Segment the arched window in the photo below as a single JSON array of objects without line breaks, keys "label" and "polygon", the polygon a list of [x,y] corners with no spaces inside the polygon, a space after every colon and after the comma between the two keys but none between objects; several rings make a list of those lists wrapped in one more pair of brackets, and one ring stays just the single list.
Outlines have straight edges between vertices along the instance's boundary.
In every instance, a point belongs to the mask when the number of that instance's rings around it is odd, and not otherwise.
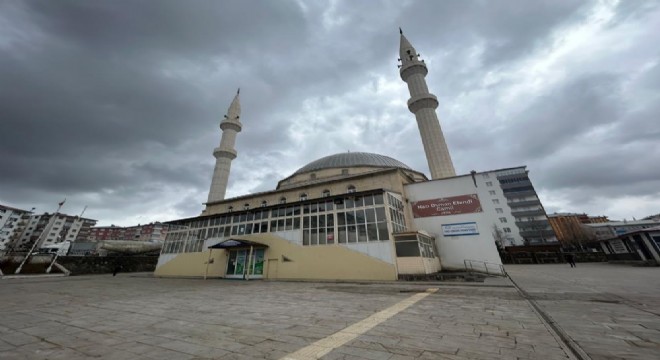
[{"label": "arched window", "polygon": [[310,174],[310,178],[311,180],[315,180],[316,179],[316,175],[317,174],[314,173]]},{"label": "arched window", "polygon": [[281,197],[279,200],[279,204],[286,204],[287,199],[285,198],[287,197]]},{"label": "arched window", "polygon": [[228,212],[232,212],[233,210],[233,206],[229,206],[228,208]]},{"label": "arched window", "polygon": [[269,203],[265,200],[261,202],[261,207],[266,207],[268,204]]},{"label": "arched window", "polygon": [[355,193],[356,191],[356,187],[353,185],[349,185],[347,189],[347,192],[350,193]]},{"label": "arched window", "polygon": [[330,190],[326,189],[324,191],[323,189],[322,196],[323,197],[329,197],[331,193],[330,194]]},{"label": "arched window", "polygon": [[300,193],[300,201],[304,201],[308,199],[308,197],[306,193],[302,193],[301,195]]},{"label": "arched window", "polygon": [[250,207],[249,203],[245,203],[247,204],[244,204],[243,208],[244,210],[248,210]]}]

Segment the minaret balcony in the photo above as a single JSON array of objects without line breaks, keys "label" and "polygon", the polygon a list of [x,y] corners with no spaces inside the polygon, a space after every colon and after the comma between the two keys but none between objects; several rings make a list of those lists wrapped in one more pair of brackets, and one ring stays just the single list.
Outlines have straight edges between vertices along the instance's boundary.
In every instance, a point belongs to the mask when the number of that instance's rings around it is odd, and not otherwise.
[{"label": "minaret balcony", "polygon": [[424,62],[417,61],[409,62],[401,66],[400,71],[400,75],[403,81],[407,81],[409,77],[415,74],[422,74],[422,76],[427,76],[428,70]]},{"label": "minaret balcony", "polygon": [[231,129],[239,133],[242,129],[242,124],[237,120],[224,120],[220,123],[220,127],[222,131],[226,130],[227,129]]},{"label": "minaret balcony", "polygon": [[235,159],[237,157],[237,153],[236,150],[232,149],[228,149],[217,147],[219,148],[215,148],[213,154],[216,159],[221,157],[225,158],[229,158],[231,160]]},{"label": "minaret balcony", "polygon": [[425,108],[430,108],[435,109],[438,107],[439,103],[436,96],[432,94],[428,93],[427,94],[423,94],[411,97],[407,102],[409,110],[413,113],[415,113],[419,110]]}]

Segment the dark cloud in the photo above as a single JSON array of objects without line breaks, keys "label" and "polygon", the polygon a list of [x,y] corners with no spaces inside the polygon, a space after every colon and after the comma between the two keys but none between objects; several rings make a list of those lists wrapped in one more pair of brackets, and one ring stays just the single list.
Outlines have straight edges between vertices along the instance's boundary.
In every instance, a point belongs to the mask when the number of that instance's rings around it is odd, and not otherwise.
[{"label": "dark cloud", "polygon": [[[658,90],[660,83],[657,42],[651,41],[658,14],[656,5],[622,2],[610,9],[616,13],[601,30],[626,39],[628,48],[565,60],[561,78],[533,87],[516,101],[505,100],[511,89],[531,80],[520,76],[572,35],[564,32],[586,23],[595,10],[610,5],[575,1],[446,2],[426,1],[337,2],[97,1],[64,1],[0,2],[0,170],[0,202],[48,212],[65,195],[72,213],[89,204],[87,215],[108,223],[133,223],[197,215],[206,197],[214,165],[212,153],[220,138],[218,124],[236,90],[241,87],[244,129],[237,138],[238,159],[233,163],[228,196],[273,189],[277,181],[316,158],[343,151],[371,151],[394,157],[417,169],[428,169],[414,118],[405,107],[408,93],[396,70],[399,25],[429,64],[428,86],[440,99],[439,115],[457,169],[462,172],[528,164],[538,187],[549,195],[581,189],[579,199],[596,198],[605,190],[620,198],[648,193],[656,184],[657,172],[647,165],[658,156]],[[578,211],[579,202],[565,201],[555,207]]]}]

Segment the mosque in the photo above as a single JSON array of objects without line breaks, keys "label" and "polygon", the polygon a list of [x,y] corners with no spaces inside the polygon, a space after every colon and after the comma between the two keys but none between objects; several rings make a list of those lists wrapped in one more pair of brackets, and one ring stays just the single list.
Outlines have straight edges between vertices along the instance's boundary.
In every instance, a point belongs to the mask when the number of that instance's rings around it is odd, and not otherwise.
[{"label": "mosque", "polygon": [[163,246],[155,272],[155,276],[199,277],[258,279],[344,280],[395,280],[407,275],[424,275],[446,270],[463,270],[466,265],[498,272],[501,264],[493,234],[499,234],[502,241],[513,244],[534,239],[538,242],[548,241],[553,235],[535,223],[535,228],[524,228],[515,213],[525,213],[526,218],[541,221],[546,215],[528,177],[525,166],[457,176],[435,110],[438,106],[438,99],[429,92],[425,79],[427,66],[402,32],[400,38],[400,75],[409,87],[408,109],[415,115],[432,178],[395,159],[380,154],[353,152],[330,155],[311,162],[278,182],[276,189],[225,199],[232,160],[238,156],[234,146],[237,134],[242,130],[240,101],[237,93],[220,125],[222,136],[219,146],[213,152],[216,162],[206,207],[200,216],[170,221],[171,229]]}]

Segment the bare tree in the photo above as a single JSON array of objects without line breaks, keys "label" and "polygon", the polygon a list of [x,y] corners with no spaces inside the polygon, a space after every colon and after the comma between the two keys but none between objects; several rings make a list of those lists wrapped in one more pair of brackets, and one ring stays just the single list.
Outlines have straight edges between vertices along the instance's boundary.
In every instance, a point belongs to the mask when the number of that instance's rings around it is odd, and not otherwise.
[{"label": "bare tree", "polygon": [[492,234],[497,248],[500,251],[504,251],[506,243],[505,244],[506,238],[503,231],[495,224],[493,224]]}]

